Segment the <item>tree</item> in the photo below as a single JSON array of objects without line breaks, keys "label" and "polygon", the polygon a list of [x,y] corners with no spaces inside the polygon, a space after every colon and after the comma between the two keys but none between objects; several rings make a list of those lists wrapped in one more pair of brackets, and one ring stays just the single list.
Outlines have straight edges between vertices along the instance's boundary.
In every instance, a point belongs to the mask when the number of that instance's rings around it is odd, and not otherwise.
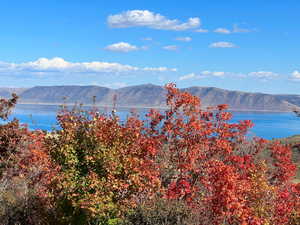
[{"label": "tree", "polygon": [[[165,199],[164,203],[176,202],[189,208],[193,214],[199,216],[199,224],[300,224],[300,185],[291,183],[297,167],[292,163],[290,148],[277,142],[270,142],[261,138],[249,138],[246,131],[254,125],[248,120],[231,123],[231,113],[227,111],[227,105],[219,105],[215,107],[203,108],[200,99],[176,88],[175,84],[167,84],[167,110],[163,112],[158,110],[150,110],[144,121],[133,113],[123,124],[117,116],[101,114],[95,110],[87,111],[80,109],[68,110],[64,108],[58,116],[60,129],[43,138],[47,149],[45,153],[49,155],[58,170],[57,174],[49,177],[52,185],[50,190],[65,224],[75,223],[116,224],[124,219],[132,211],[131,218],[152,217],[156,220],[170,219],[166,215],[169,211],[162,212],[160,217],[153,216],[160,209],[153,199],[158,198]],[[135,211],[141,207],[154,207],[147,213]],[[183,217],[188,210],[184,208],[178,211]]]},{"label": "tree", "polygon": [[173,83],[166,86],[168,92],[167,99],[168,110],[162,113],[152,110],[148,115],[151,126],[151,139],[159,139],[159,142],[164,143],[161,149],[157,150],[161,160],[160,166],[163,188],[166,198],[172,199],[183,200],[200,214],[202,219],[199,224],[289,224],[295,217],[299,218],[299,198],[298,185],[291,184],[291,180],[295,174],[296,167],[291,161],[291,152],[290,148],[279,144],[278,142],[272,143],[260,138],[249,139],[246,135],[248,130],[254,125],[248,120],[237,123],[230,123],[231,113],[226,111],[227,105],[220,105],[206,109],[202,109],[200,99],[186,92],[181,92]]},{"label": "tree", "polygon": [[156,142],[145,135],[144,123],[134,116],[129,117],[125,124],[120,123],[118,117],[114,116],[107,116],[94,111],[87,112],[80,109],[71,111],[64,110],[58,115],[58,119],[61,130],[58,130],[50,136],[47,141],[52,156],[55,162],[59,165],[60,169],[55,194],[58,202],[61,202],[62,211],[64,211],[66,220],[74,215],[83,221],[97,219],[105,220],[108,219],[117,219],[129,209],[135,206],[137,196],[154,193],[160,185],[159,174],[154,161]]},{"label": "tree", "polygon": [[[49,186],[55,173],[55,168],[51,161],[47,149],[44,144],[44,138],[45,134],[39,131],[29,131],[26,126],[20,125],[19,121],[15,119],[0,125],[0,219],[2,224],[49,224],[51,216],[49,217],[51,205],[49,196],[47,195]],[[18,97],[14,93],[10,100],[0,99],[0,118],[6,121],[11,111],[15,105]]]}]

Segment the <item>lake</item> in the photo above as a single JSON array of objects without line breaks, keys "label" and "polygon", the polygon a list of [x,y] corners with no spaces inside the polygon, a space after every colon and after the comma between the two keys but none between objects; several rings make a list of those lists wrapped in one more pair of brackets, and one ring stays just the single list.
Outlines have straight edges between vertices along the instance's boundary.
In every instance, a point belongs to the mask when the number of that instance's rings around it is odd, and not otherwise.
[{"label": "lake", "polygon": [[[250,120],[256,125],[250,130],[249,135],[252,136],[259,136],[267,139],[287,137],[290,136],[300,134],[300,118],[296,117],[294,113],[286,113],[264,112],[233,112],[233,117],[232,122],[236,122],[240,120]],[[15,109],[10,119],[14,117],[18,119],[23,123],[28,124],[30,129],[39,129],[51,131],[53,127],[57,127],[56,114],[59,109],[59,107],[55,105],[25,105],[19,104]],[[119,110],[117,114],[119,115],[121,120],[125,120],[129,112],[128,110],[122,109],[124,110]],[[103,109],[99,111],[109,112],[111,111],[107,109]],[[140,112],[142,116],[147,110],[142,110]]]}]

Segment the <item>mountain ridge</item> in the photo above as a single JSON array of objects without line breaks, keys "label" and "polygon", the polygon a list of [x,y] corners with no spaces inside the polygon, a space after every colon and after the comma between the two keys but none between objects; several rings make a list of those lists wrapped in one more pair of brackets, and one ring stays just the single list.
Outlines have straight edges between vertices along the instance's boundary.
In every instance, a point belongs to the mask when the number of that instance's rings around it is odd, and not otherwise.
[{"label": "mountain ridge", "polygon": [[[139,108],[144,107],[166,107],[165,100],[166,91],[163,86],[151,84],[143,84],[115,89],[93,85],[84,86],[76,85],[37,86],[30,88],[0,88],[0,97],[8,98],[12,92],[16,92],[20,97],[19,103],[24,104],[72,104],[76,103],[101,105],[112,106],[114,101],[114,96],[116,96],[116,105],[119,107],[135,107]],[[300,95],[280,94],[268,94],[257,92],[249,92],[229,90],[213,87],[207,87],[194,86],[186,88],[181,88],[181,90],[186,91],[201,98],[203,106],[212,106],[220,104],[228,104],[231,110],[244,111],[273,111],[284,112],[291,111],[296,108],[300,109]]]}]

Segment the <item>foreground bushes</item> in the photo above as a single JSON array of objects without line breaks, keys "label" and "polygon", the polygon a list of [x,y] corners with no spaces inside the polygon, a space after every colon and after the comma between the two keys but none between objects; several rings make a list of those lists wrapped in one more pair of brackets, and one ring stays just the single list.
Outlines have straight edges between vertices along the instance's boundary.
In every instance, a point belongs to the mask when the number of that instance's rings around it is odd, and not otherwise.
[{"label": "foreground bushes", "polygon": [[[291,152],[288,147],[258,138],[250,139],[246,137],[247,131],[253,124],[249,121],[244,121],[234,124],[228,122],[232,115],[226,111],[226,105],[203,109],[199,99],[185,92],[180,92],[173,84],[165,86],[168,92],[167,99],[168,110],[164,112],[151,110],[144,121],[133,113],[123,124],[117,116],[100,114],[95,109],[88,112],[77,109],[69,111],[64,109],[58,114],[58,121],[61,128],[46,135],[39,131],[32,132],[19,126],[16,120],[0,127],[1,152],[1,179],[17,184],[17,180],[22,180],[29,191],[25,193],[14,191],[14,195],[21,195],[20,201],[25,202],[23,207],[15,209],[13,204],[4,207],[2,215],[8,219],[8,212],[21,212],[31,221],[18,224],[147,224],[300,224],[300,186],[292,183],[296,168],[291,161]],[[15,101],[10,104],[2,100],[2,110],[5,114]],[[8,188],[3,188],[1,200],[5,202]],[[7,133],[7,126],[11,126],[11,131]],[[28,199],[33,203],[29,208]],[[39,204],[44,207],[33,207]]]},{"label": "foreground bushes", "polygon": [[[49,186],[54,177],[56,168],[51,162],[48,149],[44,145],[44,135],[41,131],[31,132],[25,126],[21,126],[16,119],[4,125],[0,125],[0,213],[0,224],[47,224],[51,221],[49,216],[52,216],[51,207],[48,196]],[[0,103],[0,118],[7,119],[10,110],[16,102],[16,95],[10,100],[1,100]]]},{"label": "foreground bushes", "polygon": [[199,224],[200,219],[197,213],[190,208],[182,201],[178,200],[174,200],[154,198],[141,203],[136,207],[132,210],[129,210],[122,224],[129,225],[137,225],[135,224],[144,225],[155,225],[159,224],[164,225],[195,225]]}]

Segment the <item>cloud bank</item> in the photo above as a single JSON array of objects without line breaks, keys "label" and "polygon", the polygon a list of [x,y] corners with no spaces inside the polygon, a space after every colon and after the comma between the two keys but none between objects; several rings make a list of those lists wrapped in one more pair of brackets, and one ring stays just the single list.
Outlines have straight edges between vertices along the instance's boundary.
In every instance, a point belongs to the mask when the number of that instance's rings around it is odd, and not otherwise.
[{"label": "cloud bank", "polygon": [[218,28],[213,31],[216,33],[229,34],[231,33],[231,31],[225,28]]},{"label": "cloud bank", "polygon": [[300,72],[297,70],[295,70],[292,74],[291,78],[292,76],[292,80],[299,81],[300,81]]},{"label": "cloud bank", "polygon": [[184,42],[188,42],[192,41],[192,38],[190,37],[179,37],[175,38],[175,40]]},{"label": "cloud bank", "polygon": [[228,74],[230,74],[222,71],[211,71],[205,70],[207,71],[203,71],[197,74],[196,73],[192,73],[185,75],[184,75],[180,77],[179,78],[180,81],[185,80],[198,79],[210,77],[223,77]]},{"label": "cloud bank", "polygon": [[[268,71],[261,71],[245,73],[235,73],[231,72],[215,71],[211,71],[207,70],[197,73],[192,73],[184,75],[180,77],[179,78],[180,81],[185,80],[189,80],[213,77],[218,78],[228,77],[243,78],[254,78],[260,80],[266,81],[269,80],[274,79],[280,76],[279,74],[274,72]],[[294,72],[294,77],[297,76],[300,82],[300,73],[297,71]]]},{"label": "cloud bank", "polygon": [[120,43],[115,43],[107,46],[106,48],[105,46],[105,50],[116,52],[121,52],[125,53],[133,51],[136,51],[140,49],[140,48],[137,47],[137,46],[129,44],[130,43],[122,42],[118,42]]},{"label": "cloud bank", "polygon": [[169,46],[164,46],[163,49],[169,51],[174,51],[178,50],[178,46],[174,45],[167,45]]},{"label": "cloud bank", "polygon": [[142,72],[174,72],[178,70],[176,68],[160,67],[139,67],[117,63],[105,62],[98,61],[86,62],[68,62],[62,58],[56,57],[51,59],[45,58],[40,58],[35,61],[20,63],[14,63],[0,62],[0,74],[7,74],[11,73],[16,74],[24,74],[29,73],[33,74],[54,73],[118,73],[135,72],[133,71]]},{"label": "cloud bank", "polygon": [[237,47],[236,45],[230,42],[217,42],[210,44],[210,46],[208,47],[215,48],[233,48]]},{"label": "cloud bank", "polygon": [[148,10],[130,10],[117,14],[108,16],[107,21],[108,25],[113,28],[117,28],[140,27],[145,27],[154,29],[165,30],[181,31],[198,28],[201,25],[200,18],[196,17],[189,18],[186,22],[182,22],[177,19],[170,19],[160,14],[152,12]]}]

